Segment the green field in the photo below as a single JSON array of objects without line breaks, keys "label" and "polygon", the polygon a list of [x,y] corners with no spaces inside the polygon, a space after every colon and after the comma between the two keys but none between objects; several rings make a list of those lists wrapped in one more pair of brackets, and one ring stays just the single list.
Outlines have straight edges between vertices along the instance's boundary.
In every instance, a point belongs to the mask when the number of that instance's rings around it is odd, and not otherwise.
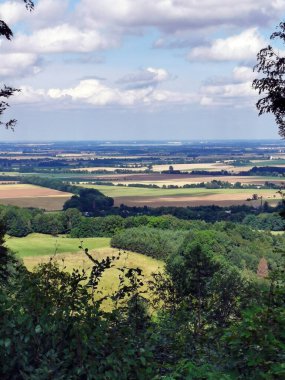
[{"label": "green field", "polygon": [[52,255],[56,253],[75,253],[80,251],[80,241],[82,240],[83,246],[91,250],[93,249],[100,248],[109,247],[110,238],[87,238],[81,239],[69,238],[65,236],[59,236],[55,237],[48,235],[33,233],[23,238],[11,237],[6,237],[6,246],[15,252],[16,252],[19,257],[35,256]]},{"label": "green field", "polygon": [[276,190],[254,189],[215,189],[193,188],[162,189],[150,188],[130,187],[116,186],[94,185],[84,185],[84,187],[89,188],[93,188],[97,189],[107,196],[114,197],[112,198],[121,197],[141,197],[139,196],[148,197],[182,196],[195,197],[204,197],[214,195],[221,195],[226,194],[231,195],[242,194],[246,197],[255,193],[261,196],[271,196],[276,195],[276,199],[280,197],[276,192]]},{"label": "green field", "polygon": [[[32,270],[39,264],[48,262],[52,256],[62,270],[70,272],[74,269],[84,270],[89,274],[93,264],[85,254],[79,247],[80,243],[80,239],[73,239],[62,236],[58,237],[53,237],[49,235],[37,234],[32,234],[22,238],[7,237],[6,245],[14,251],[17,252],[17,256],[22,258],[24,263],[28,270]],[[164,271],[164,263],[142,254],[131,252],[122,252],[119,256],[119,251],[110,247],[110,238],[83,238],[83,246],[88,248],[92,257],[100,261],[108,256],[119,258],[114,261],[114,266],[105,272],[100,283],[99,291],[101,291],[100,296],[110,294],[118,288],[120,271],[117,269],[122,267],[133,268],[139,267],[143,271],[145,283],[152,278],[152,273]],[[111,302],[105,301],[103,308],[107,310],[111,307]],[[143,289],[147,290],[146,285]]]},{"label": "green field", "polygon": [[275,166],[279,166],[284,165],[285,167],[285,159],[277,159],[275,160],[271,160],[259,161],[255,161],[253,162],[253,166],[257,166],[262,167],[271,166],[271,167]]}]

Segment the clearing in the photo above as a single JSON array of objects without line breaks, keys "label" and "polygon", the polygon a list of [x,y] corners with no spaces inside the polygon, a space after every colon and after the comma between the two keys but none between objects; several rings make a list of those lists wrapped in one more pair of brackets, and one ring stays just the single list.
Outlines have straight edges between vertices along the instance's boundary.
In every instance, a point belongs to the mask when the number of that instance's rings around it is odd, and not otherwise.
[{"label": "clearing", "polygon": [[[37,234],[32,234],[23,238],[8,238],[6,244],[11,249],[18,252],[17,255],[22,258],[28,270],[32,270],[38,264],[48,262],[51,258],[56,261],[63,270],[71,272],[74,269],[83,269],[89,274],[93,264],[79,247],[81,239],[72,239],[64,236],[54,237],[49,235]],[[117,258],[114,262],[114,266],[105,272],[100,283],[100,296],[110,294],[118,288],[120,271],[117,269],[122,267],[133,268],[139,268],[143,271],[145,283],[152,278],[152,273],[161,272],[164,270],[164,263],[144,255],[132,252],[124,251],[119,254],[119,250],[110,248],[110,238],[84,238],[82,241],[83,246],[88,248],[91,255],[98,260],[102,260],[103,258],[115,256]],[[113,306],[110,302],[107,300],[103,307],[105,310]],[[144,286],[144,290],[147,290],[147,286]]]},{"label": "clearing", "polygon": [[79,245],[83,244],[83,247],[89,248],[90,250],[100,248],[109,247],[110,243],[110,238],[86,238],[82,239],[74,238],[69,238],[65,235],[60,235],[55,237],[51,235],[41,234],[37,233],[33,233],[25,237],[20,238],[16,237],[6,237],[6,246],[15,252],[16,252],[19,257],[38,256],[36,257],[47,255],[51,256],[55,254],[67,253],[75,253],[80,251]]}]

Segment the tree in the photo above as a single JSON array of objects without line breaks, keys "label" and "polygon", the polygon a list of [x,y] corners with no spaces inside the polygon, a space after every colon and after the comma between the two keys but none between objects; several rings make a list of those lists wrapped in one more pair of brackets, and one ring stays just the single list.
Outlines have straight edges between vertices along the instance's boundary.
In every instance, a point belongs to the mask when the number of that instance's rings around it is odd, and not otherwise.
[{"label": "tree", "polygon": [[[254,89],[258,91],[260,95],[265,95],[263,98],[259,99],[256,105],[260,115],[267,113],[272,113],[275,117],[276,122],[279,128],[279,133],[282,138],[285,138],[285,57],[282,57],[270,44],[268,46],[260,50],[257,56],[257,64],[253,69],[263,76],[254,80],[252,85]],[[270,40],[278,39],[285,43],[285,22],[281,22],[277,28],[276,32],[272,33]]]},{"label": "tree", "polygon": [[[4,85],[4,87],[0,89],[0,117],[9,106],[7,99],[11,97],[15,92],[19,91],[21,90],[8,86]],[[3,37],[10,41],[13,36],[13,33],[9,26],[2,20],[0,20],[0,36],[5,36]],[[16,124],[16,120],[15,119],[11,119],[8,121],[4,122],[0,120],[0,126],[4,126],[7,130],[9,128],[13,129],[14,128]],[[27,9],[31,11],[34,8],[34,4],[32,0],[22,0],[25,4]]]},{"label": "tree", "polygon": [[92,214],[96,214],[100,211],[109,210],[113,205],[115,201],[111,198],[106,196],[100,192],[96,189],[80,189],[79,196],[75,195],[69,200],[64,204],[63,209],[66,210],[69,208],[74,208],[78,209],[82,212],[87,212]]}]

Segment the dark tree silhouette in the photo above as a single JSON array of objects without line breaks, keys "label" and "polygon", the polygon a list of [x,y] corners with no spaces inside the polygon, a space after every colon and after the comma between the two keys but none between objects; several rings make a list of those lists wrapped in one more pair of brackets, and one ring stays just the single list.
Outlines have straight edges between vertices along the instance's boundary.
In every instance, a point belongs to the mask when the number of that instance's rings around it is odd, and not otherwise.
[{"label": "dark tree silhouette", "polygon": [[[279,133],[282,138],[285,138],[285,57],[281,56],[279,52],[270,45],[260,50],[257,56],[257,63],[253,70],[261,74],[261,77],[254,80],[252,85],[254,89],[258,90],[259,94],[265,96],[258,100],[256,105],[260,115],[267,113],[272,113],[274,116],[279,129]],[[270,40],[279,39],[283,44],[285,41],[285,22],[281,22],[277,28],[276,32],[272,33]]]},{"label": "dark tree silhouette", "polygon": [[[11,96],[16,92],[21,90],[8,86],[4,85],[4,87],[0,89],[0,117],[9,106],[7,99]],[[2,36],[8,40],[9,40],[13,37],[13,33],[9,26],[7,25],[5,21],[1,20],[0,21],[0,37]],[[8,129],[9,128],[13,129],[16,124],[16,120],[15,119],[11,119],[10,121],[4,122],[0,120],[0,126],[3,126]],[[25,3],[26,7],[29,11],[33,10],[34,6],[34,4],[32,0],[21,0]]]}]

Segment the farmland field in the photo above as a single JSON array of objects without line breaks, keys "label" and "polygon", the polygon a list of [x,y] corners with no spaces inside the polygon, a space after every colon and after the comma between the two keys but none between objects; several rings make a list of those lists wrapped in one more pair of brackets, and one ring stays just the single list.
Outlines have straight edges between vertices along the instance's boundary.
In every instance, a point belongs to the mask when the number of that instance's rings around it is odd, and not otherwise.
[{"label": "farmland field", "polygon": [[126,170],[136,172],[138,172],[146,170],[147,168],[146,166],[138,167],[134,167],[134,165],[130,165],[126,167],[114,167],[110,166],[100,167],[101,166],[93,167],[89,167],[72,169],[73,172],[79,172],[84,171],[91,172],[102,171],[113,172],[116,170]]},{"label": "farmland field", "polygon": [[268,160],[258,161],[254,160],[251,162],[255,165],[253,166],[264,167],[268,166],[275,167],[284,167],[285,165],[285,159],[274,159],[272,160]]},{"label": "farmland field", "polygon": [[9,205],[13,205],[21,207],[36,207],[44,209],[48,211],[61,210],[64,203],[70,198],[72,194],[51,189],[32,185],[28,184],[2,184],[0,187],[0,204]]},{"label": "farmland field", "polygon": [[94,185],[85,185],[89,188],[96,188],[106,195],[114,198],[116,205],[124,204],[132,206],[141,206],[148,205],[152,207],[163,206],[193,206],[214,204],[224,206],[228,205],[243,204],[260,205],[260,200],[247,202],[247,198],[252,198],[253,193],[258,195],[258,197],[263,197],[263,201],[276,202],[280,200],[280,196],[275,190],[255,189],[216,189],[194,188],[162,189],[114,186]]},{"label": "farmland field", "polygon": [[182,186],[186,184],[206,182],[210,182],[214,180],[233,183],[239,182],[243,184],[252,184],[261,185],[266,182],[270,182],[280,184],[284,183],[285,177],[267,176],[243,176],[237,175],[225,176],[203,175],[181,174],[171,174],[149,173],[150,174],[142,173],[139,174],[107,174],[103,176],[99,175],[95,177],[90,175],[90,176],[81,177],[84,184],[84,179],[105,181],[110,182],[116,184],[120,183],[121,184],[137,183],[144,184],[155,184],[159,186],[168,185],[173,185]]}]

